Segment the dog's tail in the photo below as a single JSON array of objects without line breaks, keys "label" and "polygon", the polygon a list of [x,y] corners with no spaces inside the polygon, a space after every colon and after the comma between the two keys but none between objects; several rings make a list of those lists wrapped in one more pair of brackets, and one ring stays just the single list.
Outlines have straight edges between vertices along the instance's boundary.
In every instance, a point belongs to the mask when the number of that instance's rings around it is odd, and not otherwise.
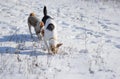
[{"label": "dog's tail", "polygon": [[43,10],[44,16],[47,16],[47,9],[45,5]]},{"label": "dog's tail", "polygon": [[36,15],[32,12],[32,14],[31,12],[29,16],[34,16]]}]

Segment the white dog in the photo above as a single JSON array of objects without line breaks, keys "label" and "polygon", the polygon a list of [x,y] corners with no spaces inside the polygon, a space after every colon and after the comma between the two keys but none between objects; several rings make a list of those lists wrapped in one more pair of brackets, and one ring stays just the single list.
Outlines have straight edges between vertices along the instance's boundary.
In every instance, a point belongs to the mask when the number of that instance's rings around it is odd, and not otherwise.
[{"label": "white dog", "polygon": [[41,26],[42,30],[41,32],[43,39],[48,51],[48,53],[52,53],[51,52],[54,54],[56,54],[57,53],[59,48],[62,44],[63,43],[58,43],[57,38],[57,27],[55,22],[54,19],[47,15],[47,11],[46,6],[44,6],[43,13],[44,13],[44,17],[42,18],[42,22],[44,23],[40,23],[44,26]]}]

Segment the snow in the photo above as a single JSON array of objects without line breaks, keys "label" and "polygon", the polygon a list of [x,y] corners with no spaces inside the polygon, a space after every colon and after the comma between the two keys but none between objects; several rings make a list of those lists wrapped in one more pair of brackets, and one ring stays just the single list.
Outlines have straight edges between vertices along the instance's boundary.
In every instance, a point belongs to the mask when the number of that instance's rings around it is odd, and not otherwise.
[{"label": "snow", "polygon": [[[0,27],[0,79],[120,79],[120,62],[119,58],[120,58],[120,22],[120,10],[119,1],[115,0],[110,1],[110,0],[106,1],[102,0],[49,0],[51,1],[45,0],[0,0]],[[49,55],[46,51],[42,49],[43,43],[38,40],[32,27],[32,31],[34,34],[33,40],[30,35],[27,23],[27,19],[30,12],[35,12],[39,19],[42,19],[43,15],[43,8],[45,4],[47,6],[48,14],[54,18],[57,24],[58,35],[59,41],[63,43],[63,47],[62,45],[57,55]]]}]

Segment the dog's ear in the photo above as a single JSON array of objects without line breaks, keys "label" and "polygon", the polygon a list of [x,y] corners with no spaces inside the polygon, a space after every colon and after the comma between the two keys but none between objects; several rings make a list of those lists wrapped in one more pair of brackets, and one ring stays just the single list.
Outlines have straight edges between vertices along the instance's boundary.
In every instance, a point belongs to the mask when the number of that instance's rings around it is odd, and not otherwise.
[{"label": "dog's ear", "polygon": [[47,10],[45,5],[43,11],[44,16],[47,16]]},{"label": "dog's ear", "polygon": [[58,48],[62,45],[64,44],[61,43],[57,44],[56,48],[57,47]]},{"label": "dog's ear", "polygon": [[40,25],[41,29],[44,25],[44,24],[41,20]]},{"label": "dog's ear", "polygon": [[30,13],[30,16],[35,16],[35,13]]}]

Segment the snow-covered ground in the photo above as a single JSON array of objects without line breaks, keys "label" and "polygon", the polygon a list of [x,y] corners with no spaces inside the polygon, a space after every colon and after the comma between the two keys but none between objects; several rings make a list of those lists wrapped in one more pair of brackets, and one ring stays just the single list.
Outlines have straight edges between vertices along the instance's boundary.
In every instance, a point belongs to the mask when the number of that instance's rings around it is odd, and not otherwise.
[{"label": "snow-covered ground", "polygon": [[[118,2],[114,1],[106,1],[100,0],[102,1],[94,0],[0,0],[0,79],[120,79],[120,6]],[[27,24],[27,20],[29,13],[33,12],[41,19],[43,16],[43,8],[45,4],[48,10],[48,14],[52,16],[55,20],[58,26],[58,35],[59,41],[63,43],[57,55],[48,55],[47,52],[42,49],[42,46],[36,36],[33,27],[32,31],[34,34],[34,39],[30,38],[30,35]]]}]

